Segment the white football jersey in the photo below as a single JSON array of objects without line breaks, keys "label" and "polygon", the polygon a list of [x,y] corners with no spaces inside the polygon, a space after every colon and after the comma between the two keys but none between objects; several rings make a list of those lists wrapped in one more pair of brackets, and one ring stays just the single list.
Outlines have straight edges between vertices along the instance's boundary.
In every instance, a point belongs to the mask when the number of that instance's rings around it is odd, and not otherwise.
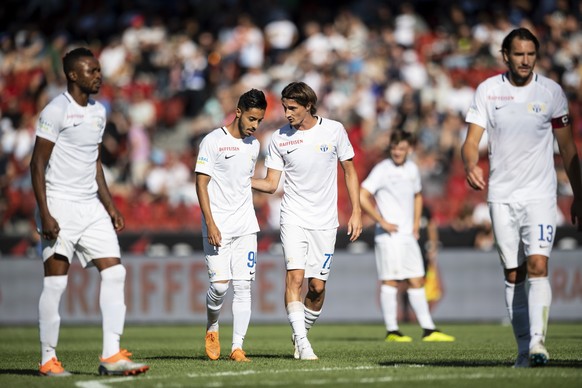
[{"label": "white football jersey", "polygon": [[566,96],[558,84],[546,77],[534,73],[532,81],[526,86],[520,87],[512,86],[505,73],[490,78],[481,83],[476,91],[473,102],[466,116],[467,122],[476,124],[486,129],[488,137],[488,145],[490,172],[488,187],[488,201],[506,203],[555,197],[557,189],[556,174],[554,164],[554,158],[552,119],[562,117],[568,114],[568,106]]},{"label": "white football jersey", "polygon": [[[362,182],[361,186],[374,195],[378,211],[387,222],[398,225],[398,231],[390,235],[394,236],[411,236],[413,233],[414,219],[414,196],[421,191],[421,178],[418,167],[414,162],[407,160],[403,165],[399,166],[395,165],[393,161],[388,158],[374,166],[367,178]],[[376,234],[386,233],[378,224],[376,227]]]},{"label": "white football jersey", "polygon": [[[253,204],[251,185],[251,178],[254,174],[256,161],[258,157],[260,145],[258,140],[252,136],[242,139],[235,138],[223,127],[214,130],[205,136],[200,145],[195,171],[211,176],[208,187],[208,191],[212,215],[223,237],[236,237],[258,232],[259,228]],[[202,226],[203,236],[207,236],[206,224],[203,219]]]},{"label": "white football jersey", "polygon": [[338,161],[344,161],[354,157],[354,152],[346,131],[342,124],[333,120],[318,117],[316,125],[308,130],[297,130],[288,124],[276,131],[272,136],[267,157],[265,163],[266,167],[284,172],[284,192],[281,205],[281,224],[288,224],[300,226],[309,229],[318,230],[335,228],[339,227],[337,207],[337,183]]},{"label": "white football jersey", "polygon": [[52,99],[41,112],[36,127],[36,136],[55,143],[45,174],[47,196],[57,198],[75,200],[84,200],[96,198],[98,187],[96,180],[96,162],[106,123],[106,111],[102,104],[94,100],[90,99],[87,106],[78,105],[67,91]]}]

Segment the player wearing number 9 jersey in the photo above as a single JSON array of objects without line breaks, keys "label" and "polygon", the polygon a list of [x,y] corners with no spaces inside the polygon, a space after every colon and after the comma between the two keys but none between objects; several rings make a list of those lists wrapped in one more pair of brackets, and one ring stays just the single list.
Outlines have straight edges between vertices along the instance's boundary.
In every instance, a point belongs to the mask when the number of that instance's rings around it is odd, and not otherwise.
[{"label": "player wearing number 9 jersey", "polygon": [[233,314],[233,335],[230,359],[244,362],[249,361],[242,349],[244,339],[249,325],[251,313],[251,282],[255,279],[257,246],[257,234],[259,228],[252,200],[251,182],[259,152],[259,142],[253,135],[264,117],[267,104],[263,91],[252,89],[239,97],[234,120],[229,124],[210,132],[201,142],[196,165],[196,187],[203,218],[203,245],[210,283],[206,298],[207,302],[207,326],[205,342],[206,355],[212,360],[220,358],[219,326],[218,322],[221,309],[231,280],[234,291],[232,310]]},{"label": "player wearing number 9 jersey", "polygon": [[[539,41],[528,29],[518,28],[509,33],[502,43],[502,57],[508,68],[508,72],[487,79],[478,86],[473,102],[466,116],[469,127],[467,137],[461,149],[468,182],[475,190],[483,190],[486,186],[483,172],[479,165],[478,145],[483,133],[487,130],[489,159],[488,201],[497,249],[504,269],[506,304],[518,347],[516,367],[539,366],[548,363],[549,355],[544,344],[551,301],[551,289],[548,277],[548,261],[555,237],[557,181],[554,164],[554,136],[557,142],[564,166],[574,192],[574,199],[571,209],[571,220],[582,231],[582,189],[579,158],[572,135],[567,100],[560,86],[552,80],[533,72],[539,50]],[[529,286],[526,292],[526,278]]]}]

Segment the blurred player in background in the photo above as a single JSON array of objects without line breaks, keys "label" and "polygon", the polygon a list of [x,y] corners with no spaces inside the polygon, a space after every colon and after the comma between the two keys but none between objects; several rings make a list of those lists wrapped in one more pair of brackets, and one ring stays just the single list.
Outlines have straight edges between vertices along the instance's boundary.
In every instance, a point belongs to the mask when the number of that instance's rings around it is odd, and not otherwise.
[{"label": "blurred player in background", "polygon": [[376,221],[375,249],[377,271],[381,285],[380,300],[387,331],[386,342],[412,342],[412,337],[404,335],[400,332],[397,320],[397,296],[399,283],[405,281],[408,285],[407,293],[409,302],[415,313],[418,323],[423,329],[422,340],[428,342],[450,342],[456,339],[437,330],[431,316],[424,286],[425,266],[418,241],[422,207],[421,180],[419,170],[415,163],[407,159],[412,147],[412,135],[404,131],[396,131],[391,135],[389,147],[389,157],[376,165],[361,185],[360,198],[362,209]]},{"label": "blurred player in background", "polygon": [[[293,340],[295,347],[295,358],[303,360],[317,360],[306,334],[320,315],[324,303],[326,282],[332,265],[338,225],[337,196],[337,160],[342,166],[352,209],[347,232],[353,242],[360,236],[362,229],[361,210],[359,200],[359,182],[353,161],[354,153],[343,124],[316,115],[317,96],[311,87],[302,82],[292,82],[283,89],[281,101],[288,124],[280,128],[273,134],[265,164],[268,169],[265,179],[253,179],[252,187],[260,192],[274,193],[284,172],[284,192],[281,205],[281,237],[287,269],[286,276],[285,303],[289,321],[293,331]],[[308,290],[303,303],[300,299],[304,278],[308,279]]]},{"label": "blurred player in background", "polygon": [[217,360],[220,356],[219,327],[219,316],[230,281],[234,291],[232,310],[233,314],[233,335],[230,359],[240,362],[250,362],[243,350],[243,342],[249,325],[251,314],[251,282],[255,279],[257,252],[257,234],[259,227],[252,200],[251,179],[253,175],[260,148],[259,142],[253,135],[264,117],[267,105],[264,93],[256,89],[252,89],[240,96],[236,110],[236,116],[230,124],[212,131],[201,142],[196,165],[196,189],[203,217],[202,223],[203,245],[210,282],[206,297],[207,305],[207,328],[205,340],[206,355],[212,360]]},{"label": "blurred player in background", "polygon": [[100,63],[87,48],[77,48],[67,53],[63,59],[63,68],[67,81],[67,91],[54,98],[41,112],[36,129],[36,140],[30,165],[33,188],[37,202],[37,227],[41,237],[42,255],[44,262],[44,281],[39,303],[39,324],[42,359],[39,374],[45,376],[69,376],[55,354],[60,328],[59,304],[68,280],[67,274],[74,255],[78,257],[83,267],[95,266],[99,270],[101,281],[99,299],[103,326],[103,347],[99,373],[107,375],[134,375],[147,371],[149,366],[130,361],[131,352],[120,348],[120,339],[124,326],[126,309],[124,295],[126,271],[120,260],[120,249],[116,232],[124,228],[124,219],[115,206],[106,184],[101,161],[101,144],[106,122],[105,106],[89,97],[99,91],[102,81]]},{"label": "blurred player in background", "polygon": [[[466,118],[469,125],[467,137],[461,149],[468,182],[474,190],[483,190],[488,186],[488,202],[496,245],[505,274],[505,300],[518,347],[518,355],[514,367],[543,366],[549,361],[549,354],[545,347],[545,339],[552,296],[548,275],[548,261],[556,235],[557,198],[557,183],[554,162],[554,137],[557,143],[574,195],[571,211],[571,220],[582,232],[582,188],[579,157],[573,138],[566,96],[557,83],[533,71],[538,57],[539,41],[528,29],[518,28],[509,33],[502,42],[501,54],[509,71],[487,79],[480,84]],[[478,144],[485,130],[488,134],[490,172],[487,186],[479,160]],[[529,287],[526,292],[526,279]]]}]

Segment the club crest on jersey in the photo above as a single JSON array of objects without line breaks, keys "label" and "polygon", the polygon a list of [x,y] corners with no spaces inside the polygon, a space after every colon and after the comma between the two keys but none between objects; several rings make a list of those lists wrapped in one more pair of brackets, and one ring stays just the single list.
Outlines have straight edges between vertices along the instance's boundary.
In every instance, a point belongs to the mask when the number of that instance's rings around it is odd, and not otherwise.
[{"label": "club crest on jersey", "polygon": [[325,144],[320,144],[318,147],[318,151],[321,153],[327,153],[331,151],[332,150],[332,146],[324,143]]},{"label": "club crest on jersey", "polygon": [[546,112],[547,108],[545,103],[535,102],[531,102],[533,103],[528,103],[527,108],[528,113],[531,113],[538,114]]}]

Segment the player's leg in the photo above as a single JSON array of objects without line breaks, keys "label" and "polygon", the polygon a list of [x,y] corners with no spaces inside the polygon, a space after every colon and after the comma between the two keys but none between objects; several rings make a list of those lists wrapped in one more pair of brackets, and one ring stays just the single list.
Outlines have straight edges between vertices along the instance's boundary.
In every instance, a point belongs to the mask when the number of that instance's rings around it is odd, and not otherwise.
[{"label": "player's leg", "polygon": [[132,354],[125,349],[121,349],[120,344],[120,340],[124,329],[126,309],[124,294],[125,294],[125,285],[126,271],[119,258],[115,257],[110,257],[93,260],[94,264],[100,272],[101,280],[99,299],[99,303],[102,316],[103,340],[103,346],[102,355],[100,358],[99,374],[104,375],[137,375],[145,372],[150,368],[146,364],[134,362],[129,358]]},{"label": "player's leg", "polygon": [[420,247],[416,239],[412,236],[404,237],[398,239],[399,252],[401,255],[401,276],[406,279],[409,286],[407,292],[409,302],[423,331],[422,340],[426,342],[450,342],[455,340],[454,337],[443,333],[436,328],[431,315],[424,285],[425,268]]},{"label": "player's leg", "polygon": [[232,283],[234,292],[232,309],[233,317],[233,335],[230,359],[241,362],[246,362],[250,361],[243,350],[243,343],[249,326],[251,315],[251,285],[256,273],[257,247],[257,241],[256,234],[246,235],[233,240],[233,256],[232,269],[233,279]]},{"label": "player's leg", "polygon": [[387,233],[375,237],[375,260],[378,278],[381,282],[380,291],[380,305],[383,318],[386,328],[385,342],[411,342],[412,338],[401,333],[399,329],[397,318],[398,302],[397,297],[401,266],[398,247]]},{"label": "player's leg", "polygon": [[305,270],[308,248],[308,242],[305,230],[297,226],[285,224],[281,226],[281,238],[286,265],[285,288],[285,304],[288,320],[292,329],[292,340],[295,348],[296,358],[301,358],[300,349],[312,349],[307,337],[307,331],[305,325],[305,309],[301,293],[303,283],[305,275]]},{"label": "player's leg", "polygon": [[307,230],[306,232],[309,248],[306,260],[306,268],[305,275],[308,279],[308,289],[304,300],[305,310],[305,325],[307,330],[311,329],[321,314],[325,298],[326,283],[330,273],[333,262],[337,229],[330,229],[328,230]]},{"label": "player's leg", "polygon": [[205,350],[208,357],[212,360],[217,360],[220,356],[219,325],[219,318],[225,297],[229,287],[229,282],[232,277],[230,266],[231,265],[232,245],[232,239],[223,239],[221,246],[219,247],[209,244],[206,238],[203,241],[206,264],[210,281],[210,285],[206,294],[206,303],[207,321],[205,339]]},{"label": "player's leg", "polygon": [[69,262],[67,258],[59,255],[54,255],[44,261],[44,268],[45,276],[43,280],[43,286],[39,302],[39,328],[41,351],[41,360],[39,373],[44,376],[66,376],[71,375],[62,366],[58,360],[56,353],[56,349],[60,330],[60,323],[59,306],[61,298],[67,286]]},{"label": "player's leg", "polygon": [[489,205],[492,221],[492,226],[497,248],[504,271],[505,280],[504,285],[505,302],[518,350],[517,363],[513,366],[520,367],[530,366],[527,360],[529,349],[529,316],[525,283],[525,257],[520,235],[520,220],[518,216],[519,211],[514,205],[491,203]]},{"label": "player's leg", "polygon": [[93,261],[100,273],[101,280],[99,298],[99,304],[102,316],[103,339],[102,358],[106,359],[116,354],[120,351],[120,341],[123,331],[125,322],[126,308],[124,295],[125,285],[126,271],[119,258],[102,258]]},{"label": "player's leg", "polygon": [[[43,376],[67,376],[71,374],[62,367],[56,353],[56,348],[58,343],[61,321],[59,311],[60,302],[67,285],[68,279],[67,275],[74,252],[74,247],[71,241],[76,239],[78,234],[77,229],[82,228],[75,218],[79,216],[77,208],[74,204],[70,206],[65,202],[48,197],[47,203],[52,216],[59,222],[60,231],[56,240],[45,240],[40,232],[44,271],[43,286],[39,301],[39,328],[41,352],[41,358],[39,374]],[[42,230],[42,223],[37,209],[36,216],[37,230]]]},{"label": "player's leg", "polygon": [[146,372],[149,368],[146,364],[133,362],[129,357],[132,353],[120,348],[120,341],[124,328],[126,311],[125,294],[126,269],[121,263],[120,258],[121,254],[116,232],[113,227],[110,216],[98,200],[86,205],[85,216],[87,227],[77,243],[78,248],[77,255],[82,265],[86,267],[90,263],[98,269],[100,276],[100,283],[99,304],[102,317],[103,345],[98,372],[103,375],[135,375]]},{"label": "player's leg", "polygon": [[548,276],[548,262],[555,238],[557,207],[555,200],[543,200],[524,205],[524,209],[527,216],[524,229],[524,235],[525,243],[524,250],[527,257],[527,267],[529,291],[528,297],[530,332],[529,357],[531,366],[544,366],[549,360],[549,355],[545,347],[545,340],[552,297],[551,287]]},{"label": "player's leg", "polygon": [[[528,263],[528,273],[530,274],[528,278],[529,289],[528,298],[530,329],[529,357],[531,366],[544,366],[549,360],[549,354],[545,347],[545,340],[552,297],[552,293],[550,283],[547,274],[547,267],[548,257],[537,255],[529,256]],[[539,275],[541,276],[532,276],[532,274]],[[538,269],[531,269],[536,267],[536,264]]]}]

